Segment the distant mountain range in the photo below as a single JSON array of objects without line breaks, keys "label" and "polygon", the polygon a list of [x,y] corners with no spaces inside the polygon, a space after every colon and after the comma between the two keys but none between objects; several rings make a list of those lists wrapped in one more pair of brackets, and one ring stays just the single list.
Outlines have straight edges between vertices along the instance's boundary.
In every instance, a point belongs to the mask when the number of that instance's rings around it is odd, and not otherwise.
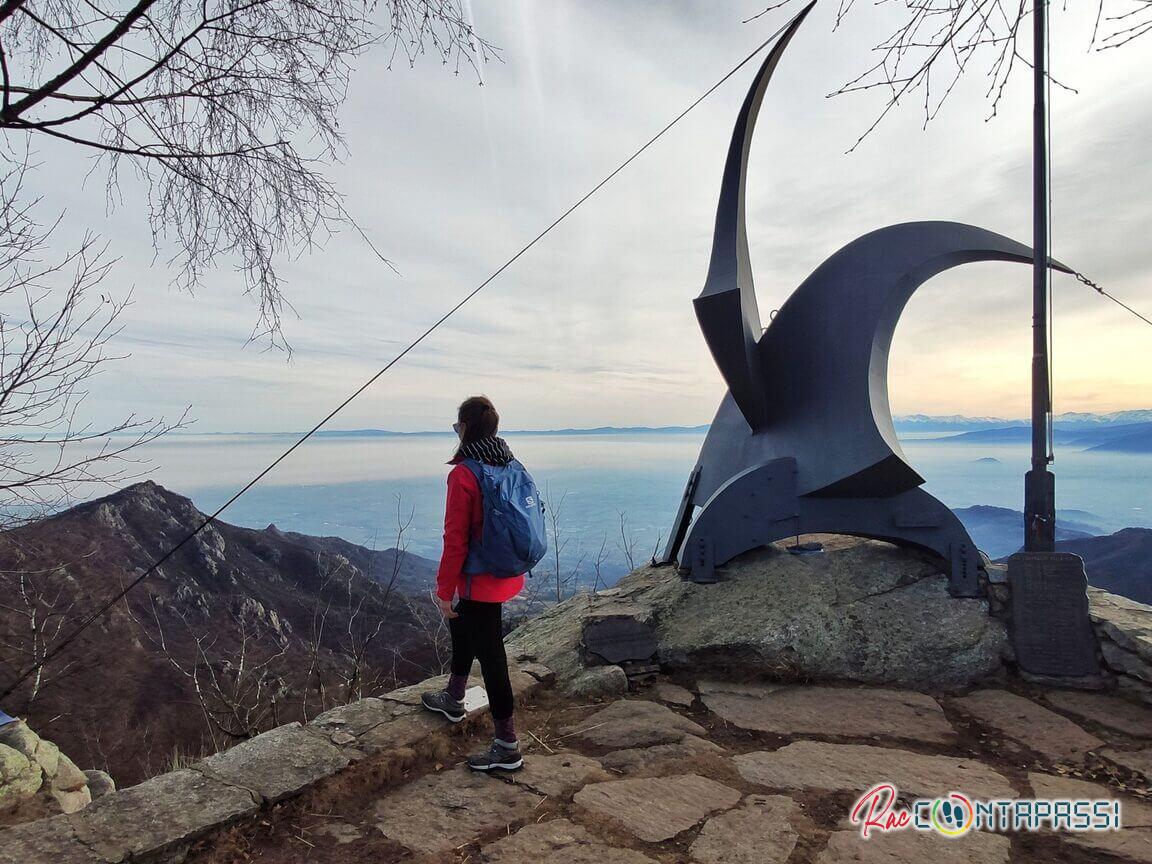
[{"label": "distant mountain range", "polygon": [[[1030,429],[1030,421],[1026,419],[1010,419],[991,417],[971,417],[960,415],[937,416],[933,415],[915,414],[895,417],[894,421],[897,431],[912,432],[961,432],[1015,428]],[[1152,423],[1152,409],[1136,409],[1102,414],[1071,412],[1055,415],[1052,426],[1059,431],[1091,431],[1109,427]]]},{"label": "distant mountain range", "polygon": [[[1055,444],[1082,450],[1139,453],[1152,452],[1152,421],[1120,424],[1103,424],[1093,427],[1075,426],[1071,428],[1064,426],[1054,426],[1053,439]],[[1026,443],[1031,439],[1031,425],[1024,425],[971,430],[925,440],[949,443],[991,444]]]},{"label": "distant mountain range", "polygon": [[[1087,450],[1139,453],[1152,452],[1152,409],[1115,412],[1108,414],[1068,413],[1055,416],[1053,423],[1055,444]],[[894,418],[897,433],[958,433],[935,439],[956,443],[1002,444],[1028,442],[1031,432],[1029,421],[986,417],[934,416],[916,414]],[[596,436],[669,434],[706,434],[709,424],[695,426],[633,427],[606,426],[590,428],[570,428],[546,430],[515,430],[502,433],[508,436]],[[333,438],[376,437],[451,436],[453,432],[399,432],[373,429],[320,431],[316,436]]]},{"label": "distant mountain range", "polygon": [[[707,432],[710,424],[695,426],[670,426],[652,427],[644,426],[626,427],[606,426],[590,428],[571,428],[540,430],[516,430],[502,431],[500,435],[509,436],[615,435],[626,434],[702,434]],[[355,430],[324,430],[314,433],[314,437],[344,438],[349,437],[455,437],[455,433],[450,429],[441,431],[423,431],[407,432],[377,429],[357,429]],[[205,433],[185,432],[172,435],[250,436],[273,435],[296,436],[303,434],[299,432],[213,432]]]},{"label": "distant mountain range", "polygon": [[[935,415],[913,414],[894,417],[894,424],[897,432],[930,433],[1017,429],[1022,431],[1011,434],[1027,436],[1028,420],[991,417],[971,417],[963,415]],[[1073,412],[1056,415],[1053,427],[1060,432],[1095,431],[1121,426],[1138,427],[1152,423],[1152,409],[1139,409],[1100,414]],[[710,424],[688,426],[604,426],[589,428],[573,428],[506,431],[504,435],[608,435],[631,434],[702,434],[708,431]],[[446,437],[454,434],[450,429],[408,432],[366,428],[350,430],[322,430],[314,434],[318,437]],[[299,435],[299,432],[216,432],[204,433],[189,432],[172,434],[207,435]]]}]

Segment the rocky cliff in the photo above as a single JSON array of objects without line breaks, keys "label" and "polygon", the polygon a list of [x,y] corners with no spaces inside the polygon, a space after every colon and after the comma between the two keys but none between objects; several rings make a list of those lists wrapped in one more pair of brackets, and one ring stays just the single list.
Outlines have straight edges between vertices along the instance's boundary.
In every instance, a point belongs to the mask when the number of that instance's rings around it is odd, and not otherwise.
[{"label": "rocky cliff", "polygon": [[610,590],[568,601],[521,627],[510,639],[510,652],[535,658],[555,670],[566,692],[593,694],[622,691],[627,683],[622,664],[596,657],[589,647],[589,627],[624,628],[631,619],[643,627],[620,638],[642,643],[644,628],[651,632],[650,652],[665,672],[701,675],[769,676],[785,680],[839,680],[952,690],[998,674],[1011,653],[1004,623],[991,616],[985,600],[952,598],[938,563],[909,550],[873,541],[826,536],[824,554],[797,557],[774,545],[731,561],[718,584],[698,585],[681,579],[672,568],[641,567]]}]

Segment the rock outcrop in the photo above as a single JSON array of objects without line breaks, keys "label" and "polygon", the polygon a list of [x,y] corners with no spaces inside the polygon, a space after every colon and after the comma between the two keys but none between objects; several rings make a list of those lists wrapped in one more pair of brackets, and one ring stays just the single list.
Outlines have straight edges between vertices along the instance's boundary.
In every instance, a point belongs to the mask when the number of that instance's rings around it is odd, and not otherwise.
[{"label": "rock outcrop", "polygon": [[767,675],[786,680],[824,679],[893,684],[913,688],[959,689],[999,673],[1011,653],[1005,624],[991,616],[985,600],[952,598],[947,592],[947,578],[933,561],[916,553],[880,542],[827,537],[825,554],[798,558],[775,546],[743,555],[724,568],[722,582],[702,586],[681,579],[672,567],[640,567],[607,592],[574,597],[522,626],[510,636],[510,654],[535,657],[557,672],[563,690],[573,695],[598,697],[623,690],[627,683],[618,666],[598,665],[583,649],[583,635],[588,623],[614,617],[630,617],[650,627],[656,637],[658,662],[665,671],[697,675]]},{"label": "rock outcrop", "polygon": [[1108,671],[1114,675],[1119,688],[1146,702],[1152,702],[1152,607],[1096,588],[1088,588],[1091,619],[1100,644],[1103,661]]},{"label": "rock outcrop", "polygon": [[83,772],[52,742],[41,738],[23,721],[15,721],[0,727],[0,825],[28,821],[57,814],[77,812],[94,799],[114,789],[111,778],[102,771]]}]

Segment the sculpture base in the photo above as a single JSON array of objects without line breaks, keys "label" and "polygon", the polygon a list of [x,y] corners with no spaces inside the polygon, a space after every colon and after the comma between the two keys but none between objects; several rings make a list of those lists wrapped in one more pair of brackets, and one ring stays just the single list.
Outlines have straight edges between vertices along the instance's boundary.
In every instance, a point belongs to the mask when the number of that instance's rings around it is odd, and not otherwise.
[{"label": "sculpture base", "polygon": [[[678,557],[680,567],[688,569],[694,582],[717,582],[716,569],[741,553],[799,534],[826,533],[866,537],[929,551],[944,559],[949,577],[949,592],[955,597],[979,597],[985,594],[980,555],[960,521],[946,506],[918,487],[889,497],[857,498],[811,497],[796,494],[796,460],[782,457],[745,470],[726,482],[704,505],[684,532],[681,523],[674,527],[673,536],[686,536],[679,550],[669,545],[664,560]],[[687,522],[693,510],[689,499],[682,504],[680,519]]]}]

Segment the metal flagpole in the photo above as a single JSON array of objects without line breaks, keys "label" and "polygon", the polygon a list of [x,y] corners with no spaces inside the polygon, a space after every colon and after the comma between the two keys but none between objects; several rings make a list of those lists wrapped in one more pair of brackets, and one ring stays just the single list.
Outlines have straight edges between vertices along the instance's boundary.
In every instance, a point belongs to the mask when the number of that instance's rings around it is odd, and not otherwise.
[{"label": "metal flagpole", "polygon": [[1055,481],[1050,470],[1051,394],[1048,321],[1049,295],[1048,204],[1049,200],[1047,6],[1048,0],[1034,0],[1034,112],[1033,121],[1034,177],[1032,423],[1032,465],[1025,478],[1025,551],[1010,557],[1008,571],[1012,602],[1012,635],[1017,664],[1022,673],[1044,679],[1100,680],[1098,641],[1090,620],[1083,560],[1073,553],[1055,553]]},{"label": "metal flagpole", "polygon": [[1025,478],[1025,549],[1030,552],[1049,552],[1054,550],[1055,530],[1055,477],[1047,468],[1051,460],[1048,448],[1051,417],[1050,373],[1048,320],[1049,282],[1048,259],[1048,189],[1049,185],[1047,127],[1047,0],[1034,0],[1034,11],[1033,212],[1034,217],[1032,402],[1031,419],[1032,444],[1031,467]]}]

